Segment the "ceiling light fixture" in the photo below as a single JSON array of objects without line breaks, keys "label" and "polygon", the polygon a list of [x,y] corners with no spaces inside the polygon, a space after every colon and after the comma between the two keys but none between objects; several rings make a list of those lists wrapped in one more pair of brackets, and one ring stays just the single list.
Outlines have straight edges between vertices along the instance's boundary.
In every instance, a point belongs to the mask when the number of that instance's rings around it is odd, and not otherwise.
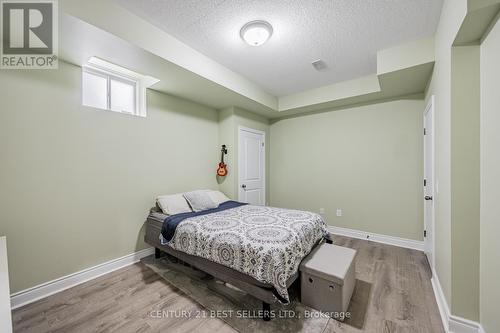
[{"label": "ceiling light fixture", "polygon": [[273,28],[268,22],[260,20],[252,21],[247,23],[241,28],[240,33],[241,38],[247,43],[252,46],[259,46],[265,43],[271,36],[273,32]]}]

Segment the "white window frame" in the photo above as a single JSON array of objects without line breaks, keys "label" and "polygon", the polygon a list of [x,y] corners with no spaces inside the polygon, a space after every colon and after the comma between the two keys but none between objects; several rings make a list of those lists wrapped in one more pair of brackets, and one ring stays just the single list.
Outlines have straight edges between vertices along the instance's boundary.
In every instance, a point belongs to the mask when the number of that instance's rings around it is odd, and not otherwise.
[{"label": "white window frame", "polygon": [[[107,81],[107,94],[106,98],[107,102],[106,111],[118,112],[124,114],[146,117],[146,87],[142,83],[140,79],[126,76],[107,69],[101,68],[97,66],[86,65],[82,67],[82,106],[83,104],[83,79],[83,73],[87,73],[105,78]],[[129,112],[111,109],[111,80],[123,82],[134,86],[134,112]]]}]

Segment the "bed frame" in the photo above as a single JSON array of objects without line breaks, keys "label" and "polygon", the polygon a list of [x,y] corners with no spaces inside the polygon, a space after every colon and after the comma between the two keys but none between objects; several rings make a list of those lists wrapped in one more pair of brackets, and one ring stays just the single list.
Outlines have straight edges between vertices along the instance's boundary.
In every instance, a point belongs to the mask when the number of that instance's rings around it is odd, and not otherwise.
[{"label": "bed frame", "polygon": [[[263,283],[248,275],[201,257],[190,255],[173,249],[167,245],[162,245],[159,238],[161,232],[162,222],[152,218],[148,218],[146,222],[145,238],[145,242],[151,245],[155,248],[155,258],[161,258],[162,251],[208,274],[216,279],[234,286],[257,298],[263,302],[263,320],[268,321],[271,319],[270,312],[270,304],[275,303],[277,299],[274,293],[274,289],[271,285]],[[299,275],[298,272],[290,277],[287,282],[287,287],[289,287],[295,282]],[[326,242],[332,242],[328,238]]]}]

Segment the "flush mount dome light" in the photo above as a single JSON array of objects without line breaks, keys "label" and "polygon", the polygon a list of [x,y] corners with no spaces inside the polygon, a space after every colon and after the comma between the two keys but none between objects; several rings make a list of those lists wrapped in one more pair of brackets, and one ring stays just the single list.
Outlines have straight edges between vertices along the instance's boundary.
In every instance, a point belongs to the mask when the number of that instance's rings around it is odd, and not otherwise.
[{"label": "flush mount dome light", "polygon": [[271,36],[273,32],[273,28],[268,22],[260,20],[256,20],[258,21],[253,21],[249,22],[242,27],[240,31],[240,35],[243,40],[247,43],[252,46],[259,46],[265,43]]}]

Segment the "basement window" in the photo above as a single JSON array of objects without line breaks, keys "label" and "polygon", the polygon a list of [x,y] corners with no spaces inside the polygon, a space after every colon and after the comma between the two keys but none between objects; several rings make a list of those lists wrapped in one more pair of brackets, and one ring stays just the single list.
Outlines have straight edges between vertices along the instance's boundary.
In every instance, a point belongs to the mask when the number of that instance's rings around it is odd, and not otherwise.
[{"label": "basement window", "polygon": [[91,57],[86,65],[82,66],[82,105],[131,115],[146,117],[146,88],[158,82],[157,79],[137,73],[120,66],[116,65],[95,57]]}]

